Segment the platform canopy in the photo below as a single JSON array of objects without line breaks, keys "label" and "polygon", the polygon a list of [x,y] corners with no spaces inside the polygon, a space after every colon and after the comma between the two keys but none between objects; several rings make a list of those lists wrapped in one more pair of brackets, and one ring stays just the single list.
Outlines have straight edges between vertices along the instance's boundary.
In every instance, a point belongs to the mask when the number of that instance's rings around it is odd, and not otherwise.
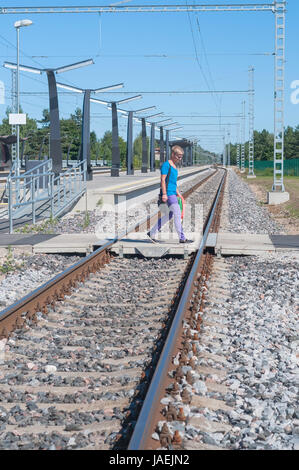
[{"label": "platform canopy", "polygon": [[173,147],[174,145],[178,145],[183,148],[189,147],[190,146],[192,142],[188,140],[184,139],[180,140],[174,140],[169,142],[170,147]]}]

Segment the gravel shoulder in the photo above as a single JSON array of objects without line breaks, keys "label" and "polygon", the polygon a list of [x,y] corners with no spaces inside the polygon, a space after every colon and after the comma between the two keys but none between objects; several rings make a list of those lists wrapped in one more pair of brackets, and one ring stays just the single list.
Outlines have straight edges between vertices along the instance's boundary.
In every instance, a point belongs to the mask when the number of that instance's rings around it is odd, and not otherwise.
[{"label": "gravel shoulder", "polygon": [[273,177],[262,177],[258,176],[256,179],[246,181],[254,194],[258,202],[258,204],[265,208],[270,216],[278,225],[282,226],[285,233],[291,235],[299,235],[299,178],[293,177],[285,177],[285,181],[286,191],[288,191],[290,195],[290,200],[285,203],[277,205],[267,205],[267,192],[271,190]]},{"label": "gravel shoulder", "polygon": [[[63,271],[68,267],[80,260],[80,256],[47,255],[43,254],[27,255],[23,253],[18,253],[17,255],[13,255],[12,259],[9,263],[10,272],[0,275],[0,310],[10,305],[44,283],[51,279],[55,275]],[[4,267],[7,260],[7,256],[2,262]]]}]

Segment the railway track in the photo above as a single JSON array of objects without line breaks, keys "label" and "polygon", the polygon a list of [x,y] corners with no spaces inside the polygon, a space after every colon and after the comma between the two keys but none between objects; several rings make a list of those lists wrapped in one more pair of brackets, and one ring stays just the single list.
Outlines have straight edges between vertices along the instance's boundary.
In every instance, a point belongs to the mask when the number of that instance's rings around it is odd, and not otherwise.
[{"label": "railway track", "polygon": [[[168,333],[175,327],[177,311],[183,311],[183,305],[189,306],[192,297],[193,312],[200,304],[191,287],[203,288],[198,281],[205,281],[208,274],[209,258],[203,261],[198,253],[193,266],[192,260],[172,259],[151,260],[135,259],[112,259],[109,253],[109,243],[2,312],[0,318],[2,341],[6,342],[5,360],[0,371],[0,449],[114,449],[172,447],[181,445],[177,436],[164,436],[162,429],[153,446],[152,432],[156,431],[156,424],[147,425],[150,442],[144,447],[144,434],[141,443],[134,443],[133,428],[138,429],[143,420],[141,408],[148,407],[145,397],[151,379],[153,384],[161,351]],[[219,173],[207,178],[193,189],[192,197],[196,197],[198,190],[202,184],[207,205],[217,199],[206,186],[219,181]],[[134,230],[140,230],[150,222],[146,220],[137,225]],[[159,384],[160,394],[165,392],[165,384]],[[181,348],[181,340],[177,339],[175,348]],[[152,416],[166,411],[158,408]],[[200,319],[195,317],[194,321],[200,328]],[[141,420],[136,422],[140,412]],[[211,222],[207,223],[207,231]]]}]

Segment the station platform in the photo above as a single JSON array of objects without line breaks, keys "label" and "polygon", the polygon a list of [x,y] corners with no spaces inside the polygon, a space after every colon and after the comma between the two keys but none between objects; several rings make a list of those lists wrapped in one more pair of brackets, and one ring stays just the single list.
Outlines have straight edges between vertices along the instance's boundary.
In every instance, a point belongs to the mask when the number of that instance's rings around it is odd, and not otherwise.
[{"label": "station platform", "polygon": [[[111,210],[116,204],[120,210],[126,210],[137,204],[142,204],[158,197],[160,186],[160,170],[156,170],[155,172],[141,173],[141,170],[136,170],[134,175],[128,175],[124,172],[121,172],[119,177],[112,177],[103,170],[97,174],[93,174],[93,181],[87,181],[87,191],[73,206],[65,210],[64,217],[73,217],[78,212],[97,209],[104,210]],[[179,182],[188,182],[201,173],[208,173],[210,170],[208,165],[203,166],[196,166],[179,169],[179,174],[178,178]],[[8,204],[0,204],[0,233],[9,233]],[[50,210],[50,203],[42,203],[37,211],[36,220],[39,221],[49,218]],[[14,228],[19,228],[24,225],[32,223],[30,213],[29,216],[14,220]]]},{"label": "station platform", "polygon": [[[157,196],[160,188],[160,170],[156,169],[155,172],[141,173],[141,170],[136,170],[133,176],[120,173],[120,177],[113,177],[102,174],[95,174],[92,181],[87,181],[87,195],[81,198],[69,214],[73,215],[74,212],[85,210],[87,204],[88,210],[93,210],[106,204],[114,206],[125,202],[128,208],[132,204],[141,203]],[[179,169],[178,178],[179,182],[187,182],[201,172],[208,171],[209,167],[207,164],[203,166],[196,166]]]},{"label": "station platform", "polygon": [[[100,239],[94,234],[38,234],[34,235],[24,234],[0,234],[0,251],[10,248],[30,253],[75,254],[88,254],[107,243],[110,239]],[[223,255],[247,255],[258,256],[267,253],[290,252],[299,254],[299,235],[267,235],[228,233],[222,232],[208,235],[207,246],[214,254]],[[140,255],[144,257],[154,257],[159,258],[168,255],[186,257],[198,249],[202,238],[200,234],[193,238],[195,242],[188,244],[180,244],[175,235],[173,239],[165,239],[154,244],[143,232],[136,232],[114,244],[110,251],[120,256],[131,255]]]}]

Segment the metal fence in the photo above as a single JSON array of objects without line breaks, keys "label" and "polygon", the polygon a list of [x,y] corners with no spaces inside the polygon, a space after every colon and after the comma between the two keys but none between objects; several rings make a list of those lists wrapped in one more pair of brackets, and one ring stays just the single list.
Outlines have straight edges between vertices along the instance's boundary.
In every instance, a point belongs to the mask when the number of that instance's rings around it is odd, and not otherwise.
[{"label": "metal fence", "polygon": [[[284,175],[287,176],[299,176],[299,158],[297,159],[285,159],[284,162]],[[263,160],[259,161],[255,161],[254,164],[254,169],[258,171],[262,171],[268,169],[272,170],[272,175],[273,173],[273,161],[269,160]],[[246,166],[248,169],[248,161],[246,161]]]},{"label": "metal fence", "polygon": [[50,159],[39,164],[32,169],[18,176],[14,173],[10,173],[7,180],[8,203],[9,229],[10,233],[13,233],[13,224],[15,219],[23,219],[34,224],[36,223],[37,218],[56,217],[62,213],[86,192],[86,172],[87,166],[86,161],[79,162],[71,168],[56,176],[52,170],[52,160]]}]

